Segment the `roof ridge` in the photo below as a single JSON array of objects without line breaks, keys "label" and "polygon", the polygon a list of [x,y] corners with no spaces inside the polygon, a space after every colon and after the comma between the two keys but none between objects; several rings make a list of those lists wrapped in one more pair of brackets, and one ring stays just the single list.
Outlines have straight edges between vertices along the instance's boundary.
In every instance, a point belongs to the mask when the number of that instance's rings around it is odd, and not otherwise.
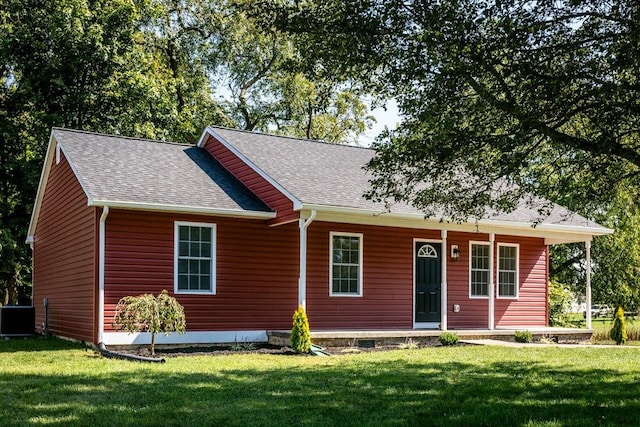
[{"label": "roof ridge", "polygon": [[127,136],[97,132],[90,131],[70,128],[58,127],[52,127],[52,132],[56,131],[60,131],[81,134],[121,139],[155,143],[182,146],[195,146],[195,144],[186,143],[182,143],[171,141],[161,140],[146,138]]},{"label": "roof ridge", "polygon": [[335,143],[314,139],[305,138],[285,135],[277,135],[275,134],[257,131],[253,131],[244,129],[236,129],[222,126],[214,125],[208,125],[212,129],[221,129],[236,132],[244,133],[252,135],[264,136],[294,140],[304,142],[314,143],[326,145],[330,146],[345,147],[375,151],[375,150],[369,147],[365,147],[357,145],[351,145],[347,144]]}]

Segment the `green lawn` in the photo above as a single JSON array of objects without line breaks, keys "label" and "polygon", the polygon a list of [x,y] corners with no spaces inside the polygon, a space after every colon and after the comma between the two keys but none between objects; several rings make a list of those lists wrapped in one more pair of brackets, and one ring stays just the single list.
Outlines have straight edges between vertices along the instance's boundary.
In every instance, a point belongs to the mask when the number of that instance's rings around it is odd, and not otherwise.
[{"label": "green lawn", "polygon": [[0,341],[0,424],[7,425],[288,425],[500,425],[584,426],[595,425],[640,425],[640,348],[520,348],[471,346],[447,348],[443,347],[327,357],[260,355],[201,356],[168,358],[166,364],[153,364],[107,359],[77,345],[50,339]]}]

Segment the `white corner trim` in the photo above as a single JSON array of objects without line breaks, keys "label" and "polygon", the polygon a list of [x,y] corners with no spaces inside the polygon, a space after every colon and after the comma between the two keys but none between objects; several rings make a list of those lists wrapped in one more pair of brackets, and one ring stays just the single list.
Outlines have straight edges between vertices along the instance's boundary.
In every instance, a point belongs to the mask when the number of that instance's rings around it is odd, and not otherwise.
[{"label": "white corner trim", "polygon": [[109,206],[104,206],[100,217],[99,228],[99,255],[98,276],[99,284],[98,307],[98,343],[103,342],[104,328],[104,307],[105,285],[105,259],[106,237],[106,220],[109,213]]},{"label": "white corner trim", "polygon": [[203,133],[197,145],[201,149],[207,140],[206,136],[207,134],[214,138],[229,150],[237,157],[252,169],[293,203],[293,210],[301,210],[303,206],[302,202],[264,171],[220,135],[212,128],[208,126]]},{"label": "white corner trim", "polygon": [[[161,333],[157,334],[155,338],[155,344],[206,344],[223,343],[246,342],[268,342],[267,330],[241,330],[239,331],[201,331],[187,332],[183,334],[172,333],[168,335]],[[143,345],[151,343],[151,334],[147,332],[128,333],[126,332],[105,332],[103,341],[105,345]]]},{"label": "white corner trim", "polygon": [[41,173],[38,187],[29,225],[26,242],[30,243],[34,240],[35,232],[47,184],[51,169],[55,159],[57,165],[61,160],[60,153],[64,154],[71,169],[76,179],[80,185],[88,200],[91,200],[91,196],[87,188],[81,179],[74,164],[65,153],[63,145],[55,138],[55,133],[56,127],[51,132],[47,149]]}]

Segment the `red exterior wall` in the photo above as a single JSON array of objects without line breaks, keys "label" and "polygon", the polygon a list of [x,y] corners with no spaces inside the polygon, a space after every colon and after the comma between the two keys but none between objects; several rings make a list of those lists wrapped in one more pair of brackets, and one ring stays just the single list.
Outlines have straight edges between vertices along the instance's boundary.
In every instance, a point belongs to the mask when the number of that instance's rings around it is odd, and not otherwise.
[{"label": "red exterior wall", "polygon": [[246,186],[251,191],[272,209],[277,212],[277,218],[271,221],[272,225],[293,221],[299,218],[299,213],[293,210],[293,202],[285,196],[271,184],[240,159],[221,143],[212,137],[210,137],[203,147],[207,151],[223,165],[222,166],[232,174]]},{"label": "red exterior wall", "polygon": [[[495,298],[495,322],[497,327],[523,326],[542,327],[547,325],[547,247],[542,238],[527,238],[495,235],[494,255],[497,261],[497,245],[501,243],[519,243],[519,294],[517,299]],[[489,238],[487,234],[457,233],[449,233],[448,244],[455,244],[459,246],[461,258],[457,261],[448,260],[448,327],[453,329],[474,328],[488,328],[488,298],[469,298],[469,240],[488,242]],[[454,304],[460,305],[460,312],[455,313],[451,310]],[[497,262],[494,265],[494,283],[496,283],[497,267]]]},{"label": "red exterior wall", "polygon": [[34,238],[33,267],[33,302],[36,308],[36,330],[41,331],[45,319],[43,299],[48,298],[48,332],[56,335],[93,342],[96,328],[94,312],[96,294],[97,272],[96,250],[97,216],[95,208],[87,207],[87,198],[63,154],[61,152],[61,161],[56,166],[55,161],[51,167],[42,203]]},{"label": "red exterior wall", "polygon": [[[186,310],[188,331],[263,330],[288,330],[291,324],[291,316],[297,304],[298,258],[299,231],[296,223],[270,228],[264,221],[128,211],[112,209],[107,220],[105,312],[105,330],[110,332],[114,306],[122,296],[149,292],[156,294],[165,288],[173,294],[174,254],[174,220],[216,224],[217,264],[216,295],[176,295]],[[312,329],[413,329],[414,267],[414,240],[440,240],[440,231],[340,224],[315,221],[309,226],[307,280],[307,311]],[[520,243],[519,298],[515,300],[496,300],[496,326],[546,326],[546,247],[542,239],[496,236],[496,243]],[[488,299],[469,299],[469,240],[488,241],[488,236],[484,234],[450,232],[444,253],[447,257],[449,294],[447,303],[449,329],[488,328]],[[329,272],[330,236],[331,232],[363,233],[363,297],[329,297]],[[460,246],[460,261],[452,261],[449,256],[451,243]],[[461,312],[453,313],[453,304],[460,304]]]},{"label": "red exterior wall", "polygon": [[[315,222],[309,227],[308,269],[307,274],[307,312],[313,329],[413,329],[414,267],[414,239],[441,240],[440,231],[392,228]],[[495,303],[495,316],[496,326],[545,326],[547,322],[546,311],[546,247],[542,239],[496,236],[496,255],[498,243],[519,243],[519,299],[497,299]],[[448,293],[448,326],[453,329],[488,328],[488,299],[469,299],[469,240],[488,241],[488,235],[482,234],[449,232],[444,253],[447,257]],[[363,297],[347,297],[329,296],[330,231],[363,233]],[[461,253],[460,260],[454,261],[449,258],[451,244],[458,245]],[[453,303],[461,306],[460,313],[453,313]]]},{"label": "red exterior wall", "polygon": [[106,222],[105,287],[105,331],[112,331],[113,309],[120,298],[127,295],[137,295],[143,293],[158,293],[164,289],[173,294],[174,286],[174,221],[186,221],[216,224],[216,295],[174,295],[185,308],[188,331],[262,330],[291,329],[291,317],[297,306],[298,256],[298,224],[288,224],[277,227],[269,227],[264,221],[128,211],[112,209]]},{"label": "red exterior wall", "polygon": [[517,300],[497,298],[495,306],[495,317],[496,325],[500,327],[521,326],[547,326],[548,322],[547,311],[547,273],[546,269],[547,261],[547,249],[542,239],[526,238],[516,238],[505,236],[496,236],[500,238],[499,243],[519,243],[519,294]]},{"label": "red exterior wall", "polygon": [[[440,239],[440,231],[404,229],[319,222],[313,222],[308,229],[309,235],[307,282],[307,312],[312,329],[413,329],[413,238]],[[329,296],[329,276],[330,234],[332,232],[363,233],[363,297],[352,297]]]}]

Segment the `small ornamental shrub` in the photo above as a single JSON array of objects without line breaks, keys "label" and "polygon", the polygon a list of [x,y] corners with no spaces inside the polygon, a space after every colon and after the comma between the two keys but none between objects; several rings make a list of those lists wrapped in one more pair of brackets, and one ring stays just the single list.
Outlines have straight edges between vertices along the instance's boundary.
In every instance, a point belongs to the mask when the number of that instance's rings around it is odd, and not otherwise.
[{"label": "small ornamental shrub", "polygon": [[617,345],[625,344],[628,338],[627,335],[625,319],[624,315],[624,311],[620,305],[616,310],[614,323],[612,328],[610,332],[610,338],[615,341]]},{"label": "small ornamental shrub", "polygon": [[411,338],[407,338],[405,342],[398,345],[398,348],[404,350],[411,350],[418,349],[419,347],[419,343]]},{"label": "small ornamental shrub", "polygon": [[305,311],[303,307],[300,305],[293,315],[293,324],[290,339],[292,350],[297,353],[309,353],[311,346],[310,329],[308,319]]},{"label": "small ornamental shrub", "polygon": [[532,335],[530,331],[516,331],[515,334],[515,341],[521,343],[531,343],[532,341]]},{"label": "small ornamental shrub", "polygon": [[459,339],[458,335],[456,333],[448,332],[444,332],[440,334],[439,339],[440,343],[444,346],[450,346],[454,345],[458,343]]},{"label": "small ornamental shrub", "polygon": [[169,295],[167,291],[163,290],[156,298],[151,294],[145,294],[137,296],[128,296],[121,298],[115,308],[115,313],[113,321],[114,327],[130,332],[149,332],[151,335],[151,354],[155,356],[155,337],[157,333],[164,333],[167,335],[172,332],[184,333],[186,329],[186,322],[183,308],[175,298]]}]

